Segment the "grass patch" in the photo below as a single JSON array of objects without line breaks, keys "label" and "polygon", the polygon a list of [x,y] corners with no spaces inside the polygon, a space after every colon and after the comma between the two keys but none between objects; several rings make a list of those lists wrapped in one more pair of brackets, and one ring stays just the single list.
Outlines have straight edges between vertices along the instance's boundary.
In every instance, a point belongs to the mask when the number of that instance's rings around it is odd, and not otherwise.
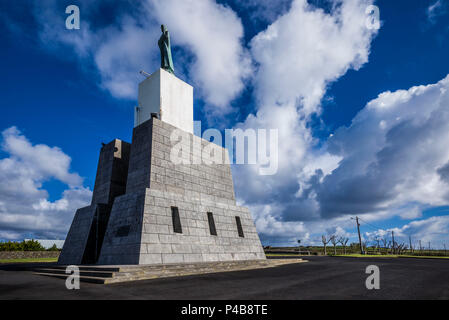
[{"label": "grass patch", "polygon": [[449,259],[449,257],[445,256],[420,256],[406,255],[397,256],[400,258],[412,258],[429,259]]},{"label": "grass patch", "polygon": [[51,262],[57,262],[58,260],[58,258],[24,258],[20,259],[0,259],[0,263],[2,264],[13,263],[32,263]]},{"label": "grass patch", "polygon": [[346,255],[337,255],[337,257],[346,257],[365,258],[408,258],[427,259],[449,259],[449,257],[437,256],[424,256],[404,255],[371,255],[353,254],[350,254]]},{"label": "grass patch", "polygon": [[266,257],[284,257],[282,256],[291,257],[305,257],[309,255],[297,254],[288,254],[290,253],[285,254],[271,253],[265,253]]},{"label": "grass patch", "polygon": [[348,257],[365,258],[398,258],[398,255],[371,255],[353,254],[348,254],[346,255],[336,255],[336,257]]}]

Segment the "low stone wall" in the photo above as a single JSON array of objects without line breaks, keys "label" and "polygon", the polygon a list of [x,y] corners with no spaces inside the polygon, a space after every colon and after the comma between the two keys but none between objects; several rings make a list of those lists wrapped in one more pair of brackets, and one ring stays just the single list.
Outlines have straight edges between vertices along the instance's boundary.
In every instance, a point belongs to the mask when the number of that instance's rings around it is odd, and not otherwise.
[{"label": "low stone wall", "polygon": [[1,260],[8,259],[18,259],[37,258],[58,258],[60,254],[60,251],[0,251],[0,258]]}]

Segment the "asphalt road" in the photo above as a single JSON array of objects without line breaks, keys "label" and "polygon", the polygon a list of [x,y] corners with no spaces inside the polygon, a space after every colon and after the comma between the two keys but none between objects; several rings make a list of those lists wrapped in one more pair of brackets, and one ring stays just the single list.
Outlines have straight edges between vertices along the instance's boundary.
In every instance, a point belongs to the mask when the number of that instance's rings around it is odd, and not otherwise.
[{"label": "asphalt road", "polygon": [[[0,270],[0,299],[173,299],[218,299],[222,300],[259,299],[293,300],[302,299],[449,299],[449,260],[424,259],[356,258],[308,257],[309,263],[287,265],[274,268],[172,278],[159,279],[117,284],[105,285],[82,283],[80,290],[66,290],[64,280],[38,276],[26,271],[12,271]],[[368,276],[364,271],[368,265],[377,265],[380,269],[380,290],[366,290],[365,281]]]}]

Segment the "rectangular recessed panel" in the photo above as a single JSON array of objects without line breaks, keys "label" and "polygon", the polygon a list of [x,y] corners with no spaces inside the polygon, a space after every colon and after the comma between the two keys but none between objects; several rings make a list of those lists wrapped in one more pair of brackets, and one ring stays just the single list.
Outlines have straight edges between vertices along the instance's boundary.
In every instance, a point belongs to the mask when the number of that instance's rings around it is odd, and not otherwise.
[{"label": "rectangular recessed panel", "polygon": [[129,235],[130,227],[132,226],[128,225],[125,225],[127,226],[123,226],[119,227],[119,228],[116,233],[116,237],[125,237]]},{"label": "rectangular recessed panel", "polygon": [[210,212],[207,213],[209,226],[211,236],[212,235],[217,235],[217,233],[213,216],[214,215]]},{"label": "rectangular recessed panel", "polygon": [[236,220],[237,228],[239,237],[244,237],[243,229],[242,226],[241,222],[240,217],[236,216],[235,218]]},{"label": "rectangular recessed panel", "polygon": [[171,207],[172,215],[172,217],[173,229],[175,233],[182,233],[182,228],[179,213],[179,211],[177,207]]}]

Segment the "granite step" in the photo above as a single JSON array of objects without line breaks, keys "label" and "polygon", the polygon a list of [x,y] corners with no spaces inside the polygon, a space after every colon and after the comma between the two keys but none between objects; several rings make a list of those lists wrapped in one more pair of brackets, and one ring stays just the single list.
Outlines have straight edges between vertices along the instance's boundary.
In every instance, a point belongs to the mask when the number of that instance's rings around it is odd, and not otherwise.
[{"label": "granite step", "polygon": [[[275,267],[287,264],[302,263],[308,261],[300,259],[279,259],[275,260],[263,260],[241,261],[219,262],[209,262],[180,264],[117,266],[80,266],[80,281],[84,282],[99,283],[104,284],[144,280],[172,277],[215,273],[256,269],[261,269]],[[35,268],[35,274],[66,279],[68,275],[65,272],[66,266],[58,266],[43,268]]]},{"label": "granite step", "polygon": [[[109,271],[97,270],[88,270],[88,271],[80,269],[80,276],[98,277],[103,278],[110,278],[114,277],[114,272]],[[44,274],[42,273],[51,274],[58,274],[68,276],[68,275],[65,271],[65,269],[51,268],[38,268],[34,270],[37,273]]]},{"label": "granite step", "polygon": [[[105,266],[93,265],[77,265],[80,271],[93,271],[114,272],[118,272],[121,270],[120,266],[111,266],[103,265]],[[33,266],[27,269],[35,270],[40,269],[46,269],[63,270],[65,271],[68,266],[67,265],[51,264],[47,264],[45,265],[41,265]]]},{"label": "granite step", "polygon": [[[105,284],[108,278],[97,277],[87,276],[81,276],[80,274],[80,280],[81,282],[85,282],[99,284]],[[37,272],[33,274],[49,277],[55,278],[66,279],[68,275],[64,274],[48,273],[39,273]]]}]

